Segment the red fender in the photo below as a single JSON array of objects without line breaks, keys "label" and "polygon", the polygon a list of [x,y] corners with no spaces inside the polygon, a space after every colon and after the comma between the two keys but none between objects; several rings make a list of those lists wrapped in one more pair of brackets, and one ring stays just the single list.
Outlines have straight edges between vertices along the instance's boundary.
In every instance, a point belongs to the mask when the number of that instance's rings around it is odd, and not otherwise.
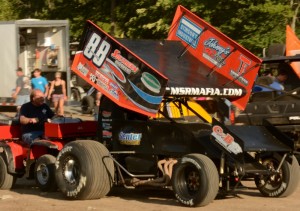
[{"label": "red fender", "polygon": [[11,141],[7,142],[4,142],[0,143],[0,147],[4,157],[7,163],[8,170],[11,174],[12,173],[24,172],[25,168],[24,164],[24,160],[26,160],[29,149],[29,147],[20,142],[16,142]]}]

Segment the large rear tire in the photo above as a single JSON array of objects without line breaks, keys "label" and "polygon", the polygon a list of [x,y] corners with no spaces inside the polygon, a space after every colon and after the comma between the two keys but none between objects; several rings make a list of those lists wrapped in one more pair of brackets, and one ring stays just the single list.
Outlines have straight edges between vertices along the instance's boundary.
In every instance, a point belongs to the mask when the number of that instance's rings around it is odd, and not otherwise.
[{"label": "large rear tire", "polygon": [[112,159],[109,157],[109,153],[105,146],[98,142],[86,140],[77,141],[71,142],[64,147],[60,152],[57,158],[56,167],[56,179],[58,187],[65,196],[70,199],[79,199],[83,200],[90,199],[97,199],[105,196],[110,190],[112,186],[114,175],[114,167]]},{"label": "large rear tire", "polygon": [[55,165],[56,159],[53,155],[47,154],[45,155],[44,155],[39,158],[38,159],[35,164],[35,178],[36,182],[41,190],[44,191],[55,191],[57,190],[57,186],[55,176]]},{"label": "large rear tire", "polygon": [[174,193],[179,202],[187,206],[194,207],[204,206],[208,204],[214,200],[218,192],[219,188],[219,177],[217,169],[215,165],[211,159],[204,155],[198,154],[189,154],[180,159],[176,165],[175,164],[174,171],[172,177],[172,185]]},{"label": "large rear tire", "polygon": [[13,188],[13,187],[16,182],[17,177],[16,176],[9,173],[8,174],[6,162],[4,160],[2,156],[0,156],[0,189],[3,190],[7,190]]},{"label": "large rear tire", "polygon": [[[260,176],[255,179],[255,183],[258,189],[264,196],[273,197],[285,197],[291,195],[295,191],[298,186],[299,177],[300,175],[298,162],[294,155],[290,157],[285,159],[278,173],[270,176]],[[279,165],[282,158],[278,153],[273,156],[265,157],[261,162],[271,170],[276,170]]]}]

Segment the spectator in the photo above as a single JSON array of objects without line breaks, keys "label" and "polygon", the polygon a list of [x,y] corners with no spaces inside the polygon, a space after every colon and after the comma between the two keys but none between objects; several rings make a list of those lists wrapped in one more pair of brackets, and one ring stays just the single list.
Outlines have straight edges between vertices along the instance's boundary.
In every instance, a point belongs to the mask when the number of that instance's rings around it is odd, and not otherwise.
[{"label": "spectator", "polygon": [[48,95],[49,88],[48,86],[48,82],[46,78],[42,76],[41,75],[41,70],[39,68],[35,68],[33,72],[34,78],[31,79],[32,89],[37,89],[41,90],[44,94],[46,98]]},{"label": "spectator", "polygon": [[255,92],[259,92],[274,91],[270,88],[269,88],[271,84],[272,84],[274,80],[273,76],[271,76],[265,75],[267,76],[262,76],[258,77],[256,81],[252,91]]},{"label": "spectator", "polygon": [[94,114],[94,119],[97,120],[98,120],[99,110],[100,105],[100,101],[102,94],[100,91],[97,91],[95,99],[95,103]]},{"label": "spectator", "polygon": [[[286,72],[284,71],[280,71],[276,77],[274,77],[271,75],[262,76],[257,78],[255,86],[254,86],[252,91],[254,92],[279,91],[283,91],[284,89],[284,82],[287,80],[288,76]],[[278,92],[278,94],[281,94],[281,92]]]},{"label": "spectator", "polygon": [[50,87],[50,89],[48,95],[48,99],[50,100],[52,94],[52,101],[54,105],[56,115],[63,116],[64,116],[64,103],[67,98],[66,93],[66,82],[62,79],[61,78],[61,74],[60,72],[56,72],[55,75],[55,80],[52,81]]},{"label": "spectator", "polygon": [[12,95],[12,97],[16,100],[17,112],[16,117],[18,117],[20,111],[21,105],[30,101],[30,91],[31,93],[30,79],[24,75],[23,71],[21,67],[18,67],[16,75],[17,73],[16,87],[15,91]]},{"label": "spectator", "polygon": [[279,72],[272,84],[270,84],[270,86],[273,90],[277,90],[282,91],[284,90],[284,82],[287,80],[288,76],[286,72],[282,70],[282,71]]},{"label": "spectator", "polygon": [[31,91],[30,98],[30,102],[26,103],[21,106],[20,113],[20,120],[22,132],[22,140],[27,143],[30,144],[36,139],[42,136],[44,132],[44,123],[49,119],[53,117],[54,115],[53,111],[50,109],[48,105],[44,103],[44,94],[41,90],[35,89]]},{"label": "spectator", "polygon": [[273,77],[272,71],[268,70],[265,70],[265,71],[261,73],[261,76],[268,76]]}]

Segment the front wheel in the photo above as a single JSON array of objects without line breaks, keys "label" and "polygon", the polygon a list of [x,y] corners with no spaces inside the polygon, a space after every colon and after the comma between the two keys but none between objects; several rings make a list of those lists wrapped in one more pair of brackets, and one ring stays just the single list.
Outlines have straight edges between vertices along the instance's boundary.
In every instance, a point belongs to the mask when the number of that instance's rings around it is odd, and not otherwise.
[{"label": "front wheel", "polygon": [[174,171],[172,177],[172,185],[175,195],[179,202],[187,206],[194,207],[204,206],[208,204],[213,201],[217,194],[219,189],[219,177],[217,169],[215,165],[211,159],[204,155],[198,154],[189,154],[180,159],[176,165],[175,164]]},{"label": "front wheel", "polygon": [[264,196],[273,197],[285,197],[291,195],[295,190],[299,186],[297,186],[299,179],[300,174],[299,169],[299,165],[297,160],[294,155],[284,160],[282,165],[278,172],[275,172],[279,165],[282,158],[280,155],[276,154],[275,155],[263,158],[261,163],[266,166],[273,174],[265,176],[260,176],[255,178],[255,183],[258,189]]},{"label": "front wheel", "polygon": [[17,178],[16,176],[9,173],[8,174],[6,162],[4,160],[2,156],[0,156],[0,188],[1,190],[5,190],[13,188],[13,187],[15,183]]},{"label": "front wheel", "polygon": [[36,161],[35,168],[35,179],[37,184],[42,191],[54,191],[57,189],[57,185],[55,179],[55,166],[56,158],[52,155],[47,154],[42,156]]},{"label": "front wheel", "polygon": [[60,152],[57,158],[56,167],[56,180],[59,188],[66,197],[70,199],[79,199],[83,200],[88,199],[97,199],[105,196],[111,189],[114,176],[114,167],[113,162],[109,155],[109,153],[105,146],[98,142],[87,140],[82,140],[78,141],[74,141],[67,144]]}]

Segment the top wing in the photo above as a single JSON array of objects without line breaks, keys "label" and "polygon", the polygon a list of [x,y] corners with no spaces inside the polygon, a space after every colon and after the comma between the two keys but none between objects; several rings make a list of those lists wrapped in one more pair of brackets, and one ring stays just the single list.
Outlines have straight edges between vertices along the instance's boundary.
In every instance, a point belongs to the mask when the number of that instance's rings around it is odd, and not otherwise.
[{"label": "top wing", "polygon": [[162,41],[152,40],[130,40],[122,39],[116,40],[90,21],[88,21],[80,43],[79,50],[75,56],[72,66],[73,71],[120,106],[146,115],[154,117],[164,95],[179,96],[214,96],[227,98],[240,109],[244,109],[251,93],[252,87],[261,63],[260,59],[189,11],[182,6],[178,6],[167,40]]},{"label": "top wing", "polygon": [[167,80],[165,76],[161,74],[148,64],[116,40],[90,21],[87,21],[86,27],[81,41],[79,46],[79,50],[75,56],[72,65],[72,70],[78,75],[117,104],[122,107],[138,112],[145,115],[154,117],[158,109],[165,91]]},{"label": "top wing", "polygon": [[[298,54],[298,58],[299,57],[300,51],[300,41],[292,29],[288,24],[286,27],[286,56],[294,56]],[[300,80],[300,62],[292,62],[290,64],[294,71],[297,75]]]},{"label": "top wing", "polygon": [[241,97],[231,100],[233,104],[242,109],[244,109],[249,99],[253,85],[262,62],[262,60],[225,35],[191,12],[182,6],[178,6],[168,36],[168,40],[177,40],[181,42],[184,47],[180,53],[179,57],[188,52],[200,61],[209,71],[206,78],[215,77],[219,77],[218,75],[224,76],[228,81],[224,84],[218,84],[225,87],[229,84],[233,83],[245,89],[247,93]]}]

